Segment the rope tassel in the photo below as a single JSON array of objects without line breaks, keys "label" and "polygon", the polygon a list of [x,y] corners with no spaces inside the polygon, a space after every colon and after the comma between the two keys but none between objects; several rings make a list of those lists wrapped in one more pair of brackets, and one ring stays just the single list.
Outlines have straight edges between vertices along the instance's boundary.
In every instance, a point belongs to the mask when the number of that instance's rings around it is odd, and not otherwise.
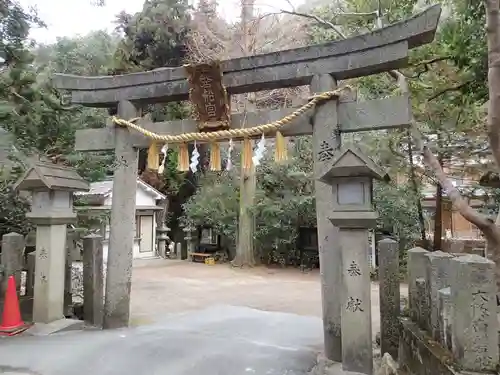
[{"label": "rope tassel", "polygon": [[147,162],[147,168],[156,171],[158,170],[160,165],[159,156],[158,143],[156,142],[152,142],[149,147],[148,149]]},{"label": "rope tassel", "polygon": [[276,131],[275,154],[275,161],[277,162],[281,162],[288,159],[287,151],[287,143],[285,138],[280,131]]},{"label": "rope tassel", "polygon": [[220,171],[221,169],[221,159],[220,146],[218,142],[213,142],[211,143],[210,154],[210,170],[213,171]]},{"label": "rope tassel", "polygon": [[243,142],[242,159],[242,165],[245,170],[250,170],[252,166],[252,146],[251,142],[249,138],[244,138]]},{"label": "rope tassel", "polygon": [[189,160],[188,147],[187,143],[182,143],[179,145],[178,164],[178,170],[182,172],[188,171],[189,167]]}]

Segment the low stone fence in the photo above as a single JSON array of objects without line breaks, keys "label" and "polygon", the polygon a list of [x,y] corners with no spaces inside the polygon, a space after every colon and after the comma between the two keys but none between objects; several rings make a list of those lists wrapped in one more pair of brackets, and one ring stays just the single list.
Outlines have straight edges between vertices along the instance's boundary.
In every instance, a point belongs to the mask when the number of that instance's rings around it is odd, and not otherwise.
[{"label": "low stone fence", "polygon": [[[66,260],[64,284],[64,313],[66,317],[82,316],[72,309],[76,306],[80,311],[86,295],[89,307],[86,320],[98,325],[102,318],[102,301],[105,278],[105,270],[103,266],[101,236],[90,235],[82,238],[80,233],[73,231],[68,231],[66,242]],[[35,278],[40,276],[36,269],[36,253],[34,249],[34,243],[30,243],[19,233],[10,233],[2,236],[2,250],[0,260],[0,307],[1,309],[6,289],[8,276],[14,275],[19,294],[21,310],[24,319],[31,320],[33,305]]]},{"label": "low stone fence", "polygon": [[452,254],[439,251],[429,252],[421,248],[415,248],[408,251],[408,281],[409,295],[407,316],[402,318],[399,345],[399,357],[400,365],[412,374],[419,375],[436,374],[457,374],[463,371],[486,372],[496,372],[499,361],[499,342],[494,262],[476,254]]},{"label": "low stone fence", "polygon": [[[484,255],[484,250],[486,246],[486,243],[484,239],[466,239],[454,238],[450,239],[444,238],[442,240],[442,251],[452,253],[474,253],[480,255]],[[422,241],[417,241],[417,246],[425,246]]]}]

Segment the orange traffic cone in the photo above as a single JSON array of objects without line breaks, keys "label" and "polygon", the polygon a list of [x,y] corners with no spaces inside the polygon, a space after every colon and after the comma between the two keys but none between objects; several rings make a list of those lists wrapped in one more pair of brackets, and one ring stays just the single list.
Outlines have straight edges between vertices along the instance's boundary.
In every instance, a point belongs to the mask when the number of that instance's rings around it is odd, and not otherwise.
[{"label": "orange traffic cone", "polygon": [[10,276],[8,280],[7,290],[5,294],[4,307],[3,312],[2,321],[0,325],[0,335],[6,336],[12,336],[20,333],[27,329],[29,326],[22,321],[20,311],[19,303],[17,294],[16,289],[16,284],[14,276]]}]

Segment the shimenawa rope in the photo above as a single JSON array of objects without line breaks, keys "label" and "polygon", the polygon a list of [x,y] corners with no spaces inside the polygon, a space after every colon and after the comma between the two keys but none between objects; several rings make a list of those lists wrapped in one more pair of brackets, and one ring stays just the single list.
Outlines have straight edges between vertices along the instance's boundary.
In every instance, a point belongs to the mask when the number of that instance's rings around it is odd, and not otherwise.
[{"label": "shimenawa rope", "polygon": [[292,113],[279,120],[269,123],[249,128],[231,129],[212,132],[195,132],[176,135],[162,135],[148,130],[134,123],[138,119],[133,119],[129,121],[113,116],[112,119],[115,124],[128,127],[135,130],[143,135],[156,141],[162,141],[169,144],[176,143],[184,143],[194,141],[199,141],[212,142],[218,140],[229,139],[237,137],[243,138],[260,135],[264,133],[272,132],[276,132],[282,127],[288,124],[307,111],[324,101],[333,99],[338,97],[340,93],[349,87],[346,86],[338,89],[317,94],[311,97],[308,103],[299,108]]}]

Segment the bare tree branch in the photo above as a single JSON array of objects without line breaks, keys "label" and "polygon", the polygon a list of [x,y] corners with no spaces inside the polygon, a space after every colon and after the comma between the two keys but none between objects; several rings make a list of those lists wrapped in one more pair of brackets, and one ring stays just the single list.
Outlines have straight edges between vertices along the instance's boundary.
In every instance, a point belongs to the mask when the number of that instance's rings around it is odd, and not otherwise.
[{"label": "bare tree branch", "polygon": [[431,59],[420,61],[417,63],[416,64],[412,64],[413,67],[416,67],[420,65],[430,65],[439,62],[447,60],[449,60],[453,57],[450,55],[446,55],[444,56],[436,57]]},{"label": "bare tree branch", "polygon": [[454,86],[448,87],[437,92],[427,99],[427,101],[431,101],[436,99],[445,94],[446,93],[450,92],[457,91],[467,86],[473,82],[471,81],[467,81],[460,84]]},{"label": "bare tree branch", "polygon": [[280,11],[283,13],[302,17],[312,19],[323,25],[328,27],[335,31],[342,39],[346,39],[347,37],[339,30],[337,26],[332,23],[321,18],[315,15],[304,13],[293,11],[289,11],[281,9]]},{"label": "bare tree branch", "polygon": [[485,231],[491,226],[492,220],[473,209],[463,197],[458,190],[453,184],[451,180],[444,171],[437,158],[433,153],[430,147],[425,142],[424,144],[423,136],[414,125],[412,131],[412,135],[416,145],[421,151],[427,164],[433,172],[455,207],[465,219],[475,225],[481,230]]}]

